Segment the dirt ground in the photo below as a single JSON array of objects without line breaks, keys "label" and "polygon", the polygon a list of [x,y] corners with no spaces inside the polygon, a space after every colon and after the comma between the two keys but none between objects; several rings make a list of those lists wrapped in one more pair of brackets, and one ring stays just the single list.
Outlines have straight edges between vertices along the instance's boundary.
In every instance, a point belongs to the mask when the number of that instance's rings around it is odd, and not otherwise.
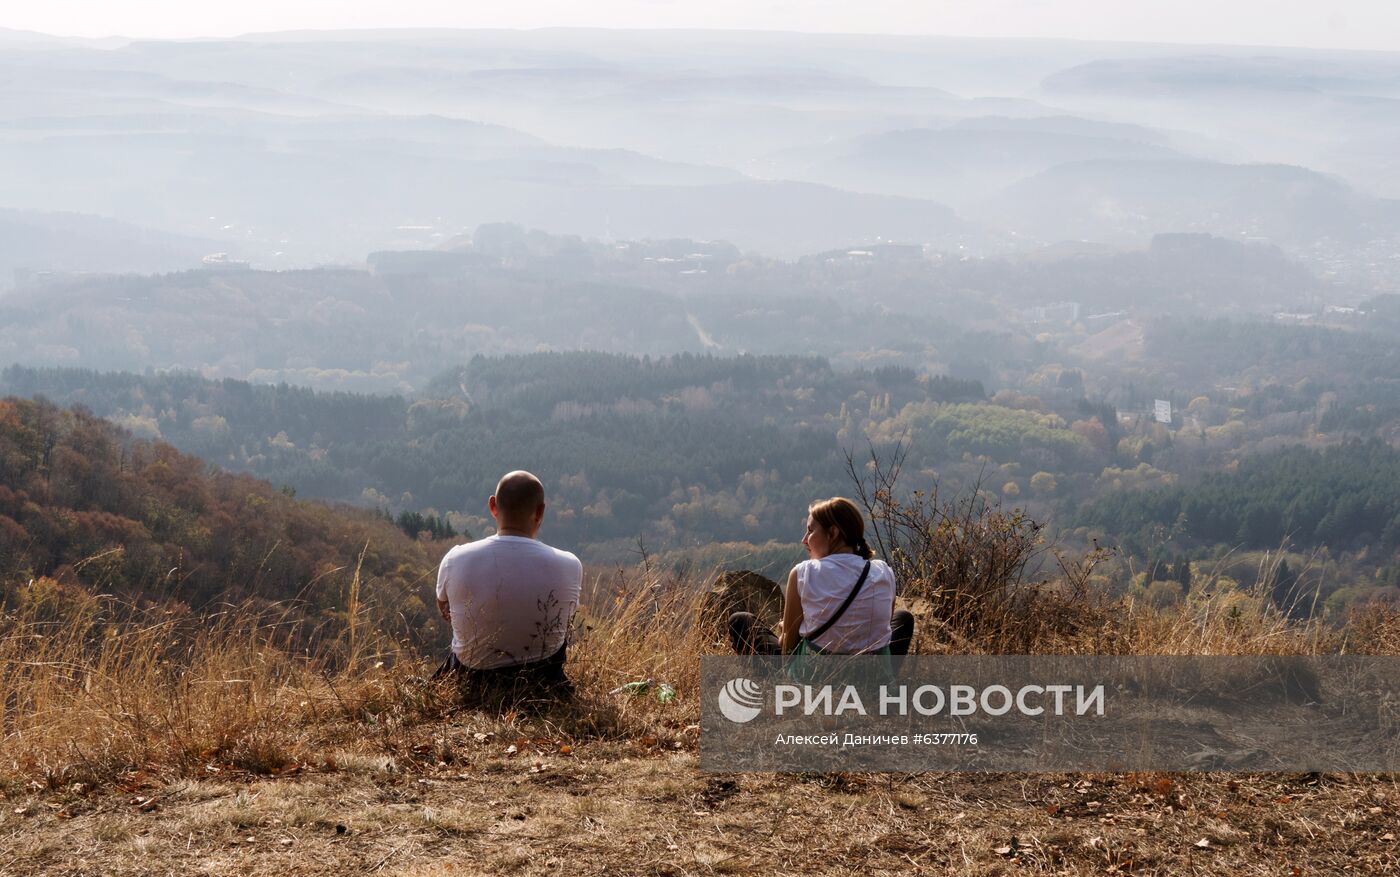
[{"label": "dirt ground", "polygon": [[1394,776],[1242,774],[1033,775],[981,774],[716,775],[700,773],[693,747],[665,750],[663,741],[563,744],[545,739],[503,740],[493,733],[455,727],[439,744],[405,756],[330,753],[321,764],[298,766],[277,777],[241,776],[210,767],[208,778],[166,781],[136,771],[120,789],[91,792],[78,788],[12,793],[0,813],[0,875],[469,875],[474,874],[665,875],[736,874],[1218,874],[1223,875],[1400,874],[1400,784]]}]

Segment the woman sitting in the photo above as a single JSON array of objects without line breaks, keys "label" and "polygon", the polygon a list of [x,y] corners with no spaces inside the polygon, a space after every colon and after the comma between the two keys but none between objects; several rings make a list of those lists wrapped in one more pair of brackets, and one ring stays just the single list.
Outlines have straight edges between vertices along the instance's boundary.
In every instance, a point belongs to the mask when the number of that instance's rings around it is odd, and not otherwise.
[{"label": "woman sitting", "polygon": [[915,622],[910,612],[894,609],[896,582],[891,568],[883,561],[875,558],[864,537],[864,520],[857,506],[848,499],[838,497],[811,504],[802,541],[810,557],[792,569],[786,583],[783,619],[776,633],[761,623],[751,612],[737,612],[729,618],[729,635],[736,654],[757,655],[792,654],[804,639],[808,651],[830,654],[908,654]]}]

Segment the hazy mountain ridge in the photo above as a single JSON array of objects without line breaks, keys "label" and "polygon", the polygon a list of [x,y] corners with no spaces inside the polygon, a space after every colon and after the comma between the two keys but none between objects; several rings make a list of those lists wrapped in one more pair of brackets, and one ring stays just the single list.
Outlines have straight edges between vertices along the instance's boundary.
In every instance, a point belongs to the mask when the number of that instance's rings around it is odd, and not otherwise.
[{"label": "hazy mountain ridge", "polygon": [[1328,237],[1357,243],[1393,234],[1400,225],[1399,202],[1362,196],[1342,180],[1297,166],[1257,164],[1243,165],[1194,160],[1124,160],[1104,159],[1063,164],[1005,189],[989,216],[1046,241],[1068,237],[1121,242],[1143,242],[1156,230],[1171,229],[1271,241],[1298,251]]},{"label": "hazy mountain ridge", "polygon": [[[580,349],[656,355],[688,351],[800,354],[821,351],[842,366],[900,365],[989,380],[1002,370],[1023,368],[1047,306],[1056,326],[1103,314],[1110,320],[1167,313],[1267,315],[1283,309],[1315,312],[1325,304],[1356,305],[1366,293],[1320,279],[1277,247],[1198,235],[1159,235],[1140,251],[1063,249],[999,258],[927,258],[919,246],[887,246],[865,236],[869,249],[838,248],[792,261],[770,259],[723,242],[675,238],[621,243],[557,235],[501,224],[482,226],[470,237],[442,238],[437,248],[375,252],[367,270],[195,270],[150,277],[41,277],[0,298],[0,362],[132,370],[184,368],[219,377],[300,383],[325,388],[400,391],[420,386],[441,368],[473,355]],[[614,213],[618,227],[675,209],[699,188],[661,190],[635,214]],[[747,209],[746,222],[796,222],[785,216],[765,214],[760,205]],[[712,219],[719,232],[731,213],[720,210]]]},{"label": "hazy mountain ridge", "polygon": [[965,127],[960,125],[944,129],[922,129],[898,131],[858,138],[844,155],[812,165],[804,175],[816,181],[868,191],[912,195],[964,204],[974,204],[1009,184],[1064,163],[1100,159],[1137,159],[1156,160],[1181,157],[1181,153],[1162,145],[1101,136],[991,126]]},{"label": "hazy mountain ridge", "polygon": [[[1159,46],[714,32],[565,31],[383,32],[273,34],[204,41],[138,41],[97,52],[80,42],[0,52],[0,156],[14,172],[0,188],[0,205],[101,214],[147,226],[237,242],[260,264],[290,267],[357,260],[366,251],[440,242],[484,222],[507,221],[589,237],[725,237],[741,247],[790,256],[883,238],[986,252],[1034,245],[1065,237],[1144,242],[1157,232],[1202,230],[1237,237],[1263,235],[1299,254],[1343,246],[1327,258],[1385,264],[1354,239],[1371,233],[1357,216],[1387,210],[1360,203],[1372,192],[1400,194],[1392,147],[1400,131],[1383,110],[1396,95],[1396,63],[1377,54],[1219,48],[1206,56]],[[1359,202],[1346,208],[1308,182],[1326,208],[1309,221],[1255,222],[1256,215],[1295,200],[1299,180],[1254,175],[1256,205],[1221,204],[1218,193],[1173,186],[1173,206],[1135,202],[1119,185],[1058,169],[1073,162],[1141,160],[1148,177],[1168,158],[1297,165],[1345,175]],[[1214,81],[1267,90],[1263,100],[1201,86]],[[1114,90],[1128,83],[1152,90],[1146,104]]]},{"label": "hazy mountain ridge", "polygon": [[220,247],[216,241],[166,233],[110,219],[78,214],[0,209],[0,291],[13,286],[20,271],[26,281],[43,272],[71,273],[112,272],[147,274],[188,268]]},{"label": "hazy mountain ridge", "polygon": [[1400,60],[1380,60],[1374,56],[1349,59],[1347,63],[1266,55],[1244,58],[1202,53],[1193,55],[1140,59],[1098,60],[1055,73],[1044,80],[1043,86],[1048,92],[1107,91],[1146,95],[1180,95],[1201,92],[1259,92],[1344,93],[1351,92],[1393,94],[1400,93]]}]

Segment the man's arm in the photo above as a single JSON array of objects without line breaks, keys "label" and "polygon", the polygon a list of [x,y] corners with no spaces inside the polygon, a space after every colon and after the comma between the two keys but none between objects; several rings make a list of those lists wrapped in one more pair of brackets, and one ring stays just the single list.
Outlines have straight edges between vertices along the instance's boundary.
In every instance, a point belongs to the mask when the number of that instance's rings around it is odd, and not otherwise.
[{"label": "man's arm", "polygon": [[450,609],[447,592],[447,584],[449,576],[448,557],[445,555],[439,566],[436,589],[436,600],[439,613],[445,622],[451,623]]}]

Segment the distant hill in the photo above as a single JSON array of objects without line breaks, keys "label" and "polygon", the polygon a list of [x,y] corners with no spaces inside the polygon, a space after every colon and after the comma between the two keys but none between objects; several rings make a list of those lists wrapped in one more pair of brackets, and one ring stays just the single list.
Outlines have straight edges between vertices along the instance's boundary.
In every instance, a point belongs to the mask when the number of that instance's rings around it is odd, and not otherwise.
[{"label": "distant hill", "polygon": [[1370,92],[1381,91],[1400,92],[1400,61],[1353,56],[1344,64],[1337,61],[1268,55],[1245,57],[1199,54],[1200,55],[1098,60],[1058,72],[1046,78],[1041,86],[1049,93],[1087,91],[1143,95],[1190,95],[1251,92],[1271,93]]},{"label": "distant hill", "polygon": [[1139,545],[1151,545],[1157,534],[1177,527],[1182,541],[1193,547],[1223,545],[1272,550],[1286,543],[1304,549],[1326,545],[1336,549],[1366,547],[1381,555],[1400,546],[1400,451],[1378,440],[1352,441],[1319,450],[1296,446],[1276,453],[1250,456],[1229,472],[1211,474],[1208,479],[1149,491],[1122,491],[1109,494],[1080,510],[1079,522]]},{"label": "distant hill", "polygon": [[604,284],[585,279],[525,274],[493,261],[465,276],[376,275],[362,270],[234,271],[191,270],[152,278],[99,277],[79,278],[21,289],[0,298],[0,361],[135,370],[181,368],[204,370],[208,374],[270,382],[285,381],[330,389],[403,390],[475,352],[511,352],[580,347],[653,354],[703,348],[678,297],[624,283]]},{"label": "distant hill", "polygon": [[1048,254],[969,264],[963,284],[1000,293],[1009,299],[1029,305],[1058,301],[1075,301],[1087,308],[1088,312],[1130,310],[1136,314],[1189,314],[1268,313],[1282,309],[1311,307],[1324,291],[1324,285],[1303,265],[1285,255],[1278,247],[1261,243],[1246,243],[1200,233],[1155,234],[1146,249],[1123,252],[1086,252],[1055,256]]},{"label": "distant hill", "polygon": [[1400,226],[1400,202],[1368,198],[1337,179],[1300,167],[1266,164],[1232,164],[1202,161],[1093,160],[1060,165],[1007,188],[988,206],[986,215],[1020,232],[1048,241],[1077,238],[1110,242],[1143,242],[1159,232],[1201,232],[1236,238],[1257,238],[1300,249],[1326,239],[1356,243],[1391,234]]},{"label": "distant hill", "polygon": [[79,214],[0,209],[0,290],[15,285],[17,269],[31,273],[152,273],[182,270],[198,266],[203,256],[229,248],[228,244],[196,237],[171,234],[103,217]]},{"label": "distant hill", "polygon": [[110,49],[126,44],[130,41],[122,37],[110,37],[94,39],[60,36],[32,31],[0,27],[0,46],[7,48],[32,49],[44,49],[82,46],[91,48]]},{"label": "distant hill", "polygon": [[944,201],[961,202],[981,197],[1024,178],[1067,162],[1101,159],[1163,159],[1183,157],[1177,151],[1158,143],[1094,133],[1090,124],[1040,126],[1006,120],[996,123],[983,119],[976,126],[965,124],[949,128],[896,131],[859,138],[842,154],[815,164],[804,172],[805,178],[856,190],[923,197]]},{"label": "distant hill", "polygon": [[62,127],[41,143],[29,138],[0,139],[0,160],[11,171],[6,194],[10,204],[116,215],[156,228],[189,228],[234,243],[261,264],[279,268],[356,261],[369,251],[402,245],[400,228],[411,227],[448,236],[486,222],[514,222],[559,233],[628,238],[661,237],[724,238],[746,248],[793,256],[878,237],[922,242],[945,241],[967,230],[947,206],[927,201],[857,193],[806,183],[758,182],[732,171],[652,158],[630,151],[550,147],[507,128],[462,122],[389,120],[380,128],[362,117],[302,120],[268,119],[238,111],[236,126],[197,111],[190,121],[142,113],[140,119],[47,121],[44,127]]},{"label": "distant hill", "polygon": [[788,258],[879,238],[950,246],[961,236],[972,236],[975,231],[948,206],[929,200],[857,193],[809,183],[748,181],[700,187],[643,187],[589,191],[582,197],[560,198],[551,209],[526,222],[552,231],[578,233],[605,223],[613,235],[624,238],[687,237],[728,240],[744,248]]}]

